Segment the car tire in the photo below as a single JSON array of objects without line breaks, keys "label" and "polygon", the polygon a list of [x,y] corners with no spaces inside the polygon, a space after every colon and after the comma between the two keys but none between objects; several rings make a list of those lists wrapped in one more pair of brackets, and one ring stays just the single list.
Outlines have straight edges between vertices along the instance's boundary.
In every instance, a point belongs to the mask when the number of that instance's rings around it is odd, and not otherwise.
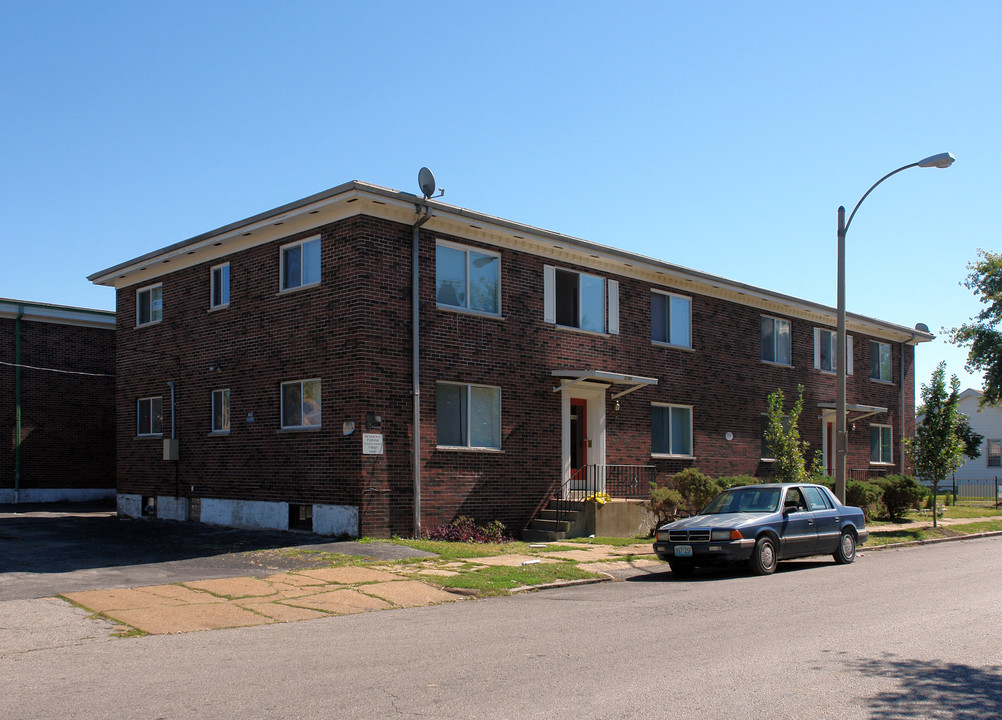
[{"label": "car tire", "polygon": [[851,564],[854,560],[856,556],[856,539],[854,534],[847,530],[842,532],[837,549],[833,555],[834,559],[837,564]]},{"label": "car tire", "polygon": [[694,563],[690,561],[678,560],[671,560],[669,564],[673,576],[680,579],[688,577],[692,574],[696,567]]},{"label": "car tire", "polygon": [[775,571],[778,559],[776,542],[770,536],[763,536],[757,541],[751,557],[749,560],[749,565],[752,572],[758,575],[767,575],[771,574]]}]

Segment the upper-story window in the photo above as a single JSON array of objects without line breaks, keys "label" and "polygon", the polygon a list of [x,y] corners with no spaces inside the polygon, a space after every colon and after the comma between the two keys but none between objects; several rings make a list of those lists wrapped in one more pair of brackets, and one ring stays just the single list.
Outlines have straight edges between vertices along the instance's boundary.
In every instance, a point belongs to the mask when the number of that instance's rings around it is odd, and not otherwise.
[{"label": "upper-story window", "polygon": [[500,314],[500,254],[439,242],[436,247],[436,302],[440,306],[496,315]]},{"label": "upper-story window", "polygon": [[162,320],[162,283],[157,285],[146,287],[137,291],[137,326],[157,323]]},{"label": "upper-story window", "polygon": [[891,348],[890,344],[880,342],[870,341],[870,379],[886,382],[892,382],[892,371]]},{"label": "upper-story window", "polygon": [[651,338],[653,342],[669,344],[675,346],[691,348],[691,299],[687,297],[658,291],[651,291]]},{"label": "upper-story window", "polygon": [[319,236],[281,247],[281,291],[312,285],[319,284],[321,279],[321,241]]},{"label": "upper-story window", "polygon": [[320,428],[321,424],[321,381],[317,379],[286,382],[281,384],[281,425],[283,429]]},{"label": "upper-story window", "polygon": [[[837,332],[824,328],[814,328],[815,339],[814,352],[814,367],[825,372],[837,372]],[[847,351],[846,358],[846,374],[853,375],[853,341],[852,336],[846,335],[846,342]]]},{"label": "upper-story window", "polygon": [[162,421],[163,417],[162,408],[162,396],[139,398],[137,405],[137,435],[141,436],[162,435]]},{"label": "upper-story window", "polygon": [[230,389],[219,389],[212,392],[212,433],[228,433],[230,430]]},{"label": "upper-story window", "polygon": [[544,321],[562,326],[602,333],[619,334],[618,281],[544,265]]},{"label": "upper-story window", "polygon": [[870,463],[889,464],[893,463],[892,444],[892,427],[885,425],[870,425]]},{"label": "upper-story window", "polygon": [[761,316],[761,357],[763,361],[786,365],[792,365],[790,321],[783,319],[767,316]]},{"label": "upper-story window", "polygon": [[692,408],[688,406],[671,405],[654,403],[651,408],[651,427],[652,455],[692,456]]},{"label": "upper-story window", "polygon": [[225,307],[229,305],[230,299],[230,266],[228,262],[223,264],[216,266],[211,269],[210,294],[210,308],[216,308]]}]

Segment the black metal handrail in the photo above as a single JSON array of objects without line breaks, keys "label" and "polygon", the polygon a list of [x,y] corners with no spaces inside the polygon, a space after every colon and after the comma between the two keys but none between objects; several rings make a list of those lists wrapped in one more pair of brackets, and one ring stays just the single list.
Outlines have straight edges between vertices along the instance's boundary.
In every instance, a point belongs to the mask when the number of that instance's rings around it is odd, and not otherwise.
[{"label": "black metal handrail", "polygon": [[590,500],[601,500],[603,495],[613,498],[632,499],[646,499],[650,494],[652,484],[655,480],[655,465],[587,465],[572,472],[571,477],[562,484],[557,495],[553,499],[557,512],[557,523],[562,522],[572,503]]}]

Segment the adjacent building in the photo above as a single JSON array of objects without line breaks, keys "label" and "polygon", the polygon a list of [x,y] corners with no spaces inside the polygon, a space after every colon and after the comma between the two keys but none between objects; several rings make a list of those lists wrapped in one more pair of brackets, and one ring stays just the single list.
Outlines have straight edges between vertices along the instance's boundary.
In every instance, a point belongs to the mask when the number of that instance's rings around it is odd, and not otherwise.
[{"label": "adjacent building", "polygon": [[965,481],[993,481],[1002,478],[1002,407],[987,406],[982,408],[980,404],[983,392],[969,387],[958,396],[958,410],[968,417],[971,429],[983,437],[980,457],[968,460],[952,475],[955,479]]},{"label": "adjacent building", "polygon": [[115,314],[111,312],[0,298],[0,503],[88,501],[115,497]]},{"label": "adjacent building", "polygon": [[[806,390],[801,432],[832,466],[836,356],[835,309],[595,243],[362,182],[351,182],[94,273],[89,280],[117,289],[117,469],[119,512],[240,526],[307,529],[343,535],[408,535],[464,515],[481,521],[502,520],[516,533],[586,472],[612,478],[631,474],[661,483],[683,468],[696,467],[711,475],[771,474],[762,438],[768,394],[780,387],[791,400],[801,384]],[[914,427],[914,347],[931,339],[930,333],[850,313],[848,320],[848,468],[857,477],[904,469],[901,441]]]}]

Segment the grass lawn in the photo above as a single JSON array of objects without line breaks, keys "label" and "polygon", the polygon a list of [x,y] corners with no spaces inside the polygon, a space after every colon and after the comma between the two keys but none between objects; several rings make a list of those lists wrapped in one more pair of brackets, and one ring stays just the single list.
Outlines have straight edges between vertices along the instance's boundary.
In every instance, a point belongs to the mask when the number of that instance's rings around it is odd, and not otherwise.
[{"label": "grass lawn", "polygon": [[871,529],[868,541],[863,548],[890,544],[940,538],[956,537],[977,533],[1002,531],[1002,517],[998,520],[936,527],[919,527],[912,529],[905,529],[886,531]]}]

